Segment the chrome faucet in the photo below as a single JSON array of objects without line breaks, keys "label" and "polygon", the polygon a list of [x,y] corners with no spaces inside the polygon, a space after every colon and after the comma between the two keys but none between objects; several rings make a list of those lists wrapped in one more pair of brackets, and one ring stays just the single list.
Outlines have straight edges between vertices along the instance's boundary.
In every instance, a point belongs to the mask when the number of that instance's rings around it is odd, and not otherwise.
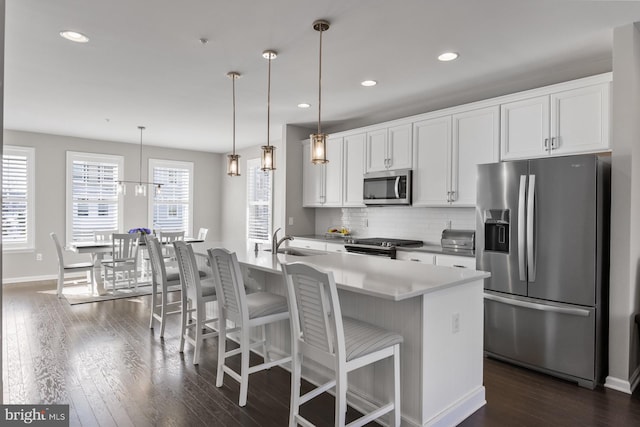
[{"label": "chrome faucet", "polygon": [[272,253],[275,254],[277,253],[279,248],[284,241],[289,240],[294,240],[294,237],[290,235],[285,235],[282,239],[278,240],[277,238],[277,234],[280,229],[281,231],[281,228],[277,228],[274,232],[272,238]]}]

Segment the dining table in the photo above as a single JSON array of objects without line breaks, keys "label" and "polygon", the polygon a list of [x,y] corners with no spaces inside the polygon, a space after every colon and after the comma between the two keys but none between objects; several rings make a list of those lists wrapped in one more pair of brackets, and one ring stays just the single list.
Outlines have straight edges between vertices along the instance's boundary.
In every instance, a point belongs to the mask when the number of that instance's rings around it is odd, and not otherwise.
[{"label": "dining table", "polygon": [[[70,250],[79,254],[90,254],[93,265],[93,279],[91,291],[92,295],[105,295],[107,292],[104,286],[104,281],[102,277],[102,262],[105,256],[111,254],[113,250],[112,242],[103,240],[98,241],[92,241],[72,242],[68,245]],[[183,240],[187,243],[191,244],[204,242],[203,239],[185,237]],[[147,246],[143,238],[139,244],[142,247]]]}]

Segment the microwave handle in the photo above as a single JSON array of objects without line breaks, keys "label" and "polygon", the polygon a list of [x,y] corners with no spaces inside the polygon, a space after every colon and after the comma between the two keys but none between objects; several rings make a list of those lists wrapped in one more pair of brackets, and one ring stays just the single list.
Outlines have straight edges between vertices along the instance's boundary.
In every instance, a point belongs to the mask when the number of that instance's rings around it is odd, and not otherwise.
[{"label": "microwave handle", "polygon": [[397,176],[395,182],[395,195],[396,199],[398,199],[400,198],[400,194],[399,190],[401,177],[399,176]]}]

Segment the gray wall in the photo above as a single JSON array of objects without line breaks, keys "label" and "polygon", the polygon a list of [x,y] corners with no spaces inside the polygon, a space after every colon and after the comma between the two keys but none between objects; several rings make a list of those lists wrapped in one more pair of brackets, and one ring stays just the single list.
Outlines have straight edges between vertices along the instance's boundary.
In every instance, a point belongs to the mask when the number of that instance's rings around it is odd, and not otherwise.
[{"label": "gray wall", "polygon": [[625,391],[638,381],[639,349],[637,330],[633,322],[633,314],[640,311],[640,305],[638,289],[640,282],[640,128],[638,120],[640,116],[640,33],[635,25],[628,25],[614,30],[613,58],[612,179],[611,236],[610,311],[609,340],[609,375],[606,385]]},{"label": "gray wall", "polygon": [[[6,252],[3,258],[3,282],[12,281],[22,277],[31,280],[56,277],[57,273],[57,262],[54,245],[49,235],[53,230],[61,237],[65,236],[65,197],[66,151],[74,151],[121,155],[125,157],[124,179],[135,180],[139,175],[139,145],[27,132],[4,130],[4,145],[26,146],[35,148],[36,167],[35,174],[35,252]],[[209,228],[208,241],[219,240],[221,233],[220,207],[218,203],[221,193],[220,170],[225,167],[219,154],[156,147],[143,145],[143,167],[142,176],[147,177],[148,158],[189,161],[194,163],[194,234],[200,227]],[[135,197],[132,191],[128,191],[124,201],[124,231],[134,227],[147,226],[147,198]],[[69,253],[69,262],[82,258]],[[43,261],[36,261],[36,253],[43,253]]]}]

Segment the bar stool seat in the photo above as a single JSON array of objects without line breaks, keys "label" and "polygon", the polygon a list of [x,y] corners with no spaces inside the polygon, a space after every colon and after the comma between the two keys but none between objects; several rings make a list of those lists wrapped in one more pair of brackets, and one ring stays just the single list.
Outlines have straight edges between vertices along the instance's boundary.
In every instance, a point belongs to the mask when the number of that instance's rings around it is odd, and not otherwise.
[{"label": "bar stool seat", "polygon": [[403,342],[403,337],[400,335],[375,326],[365,322],[343,316],[343,324],[345,339],[345,350],[346,361],[350,361],[362,357],[380,350]]},{"label": "bar stool seat", "polygon": [[288,308],[287,301],[284,297],[267,292],[254,292],[256,293],[247,294],[246,297],[249,319],[253,319],[278,313],[287,312]]}]

